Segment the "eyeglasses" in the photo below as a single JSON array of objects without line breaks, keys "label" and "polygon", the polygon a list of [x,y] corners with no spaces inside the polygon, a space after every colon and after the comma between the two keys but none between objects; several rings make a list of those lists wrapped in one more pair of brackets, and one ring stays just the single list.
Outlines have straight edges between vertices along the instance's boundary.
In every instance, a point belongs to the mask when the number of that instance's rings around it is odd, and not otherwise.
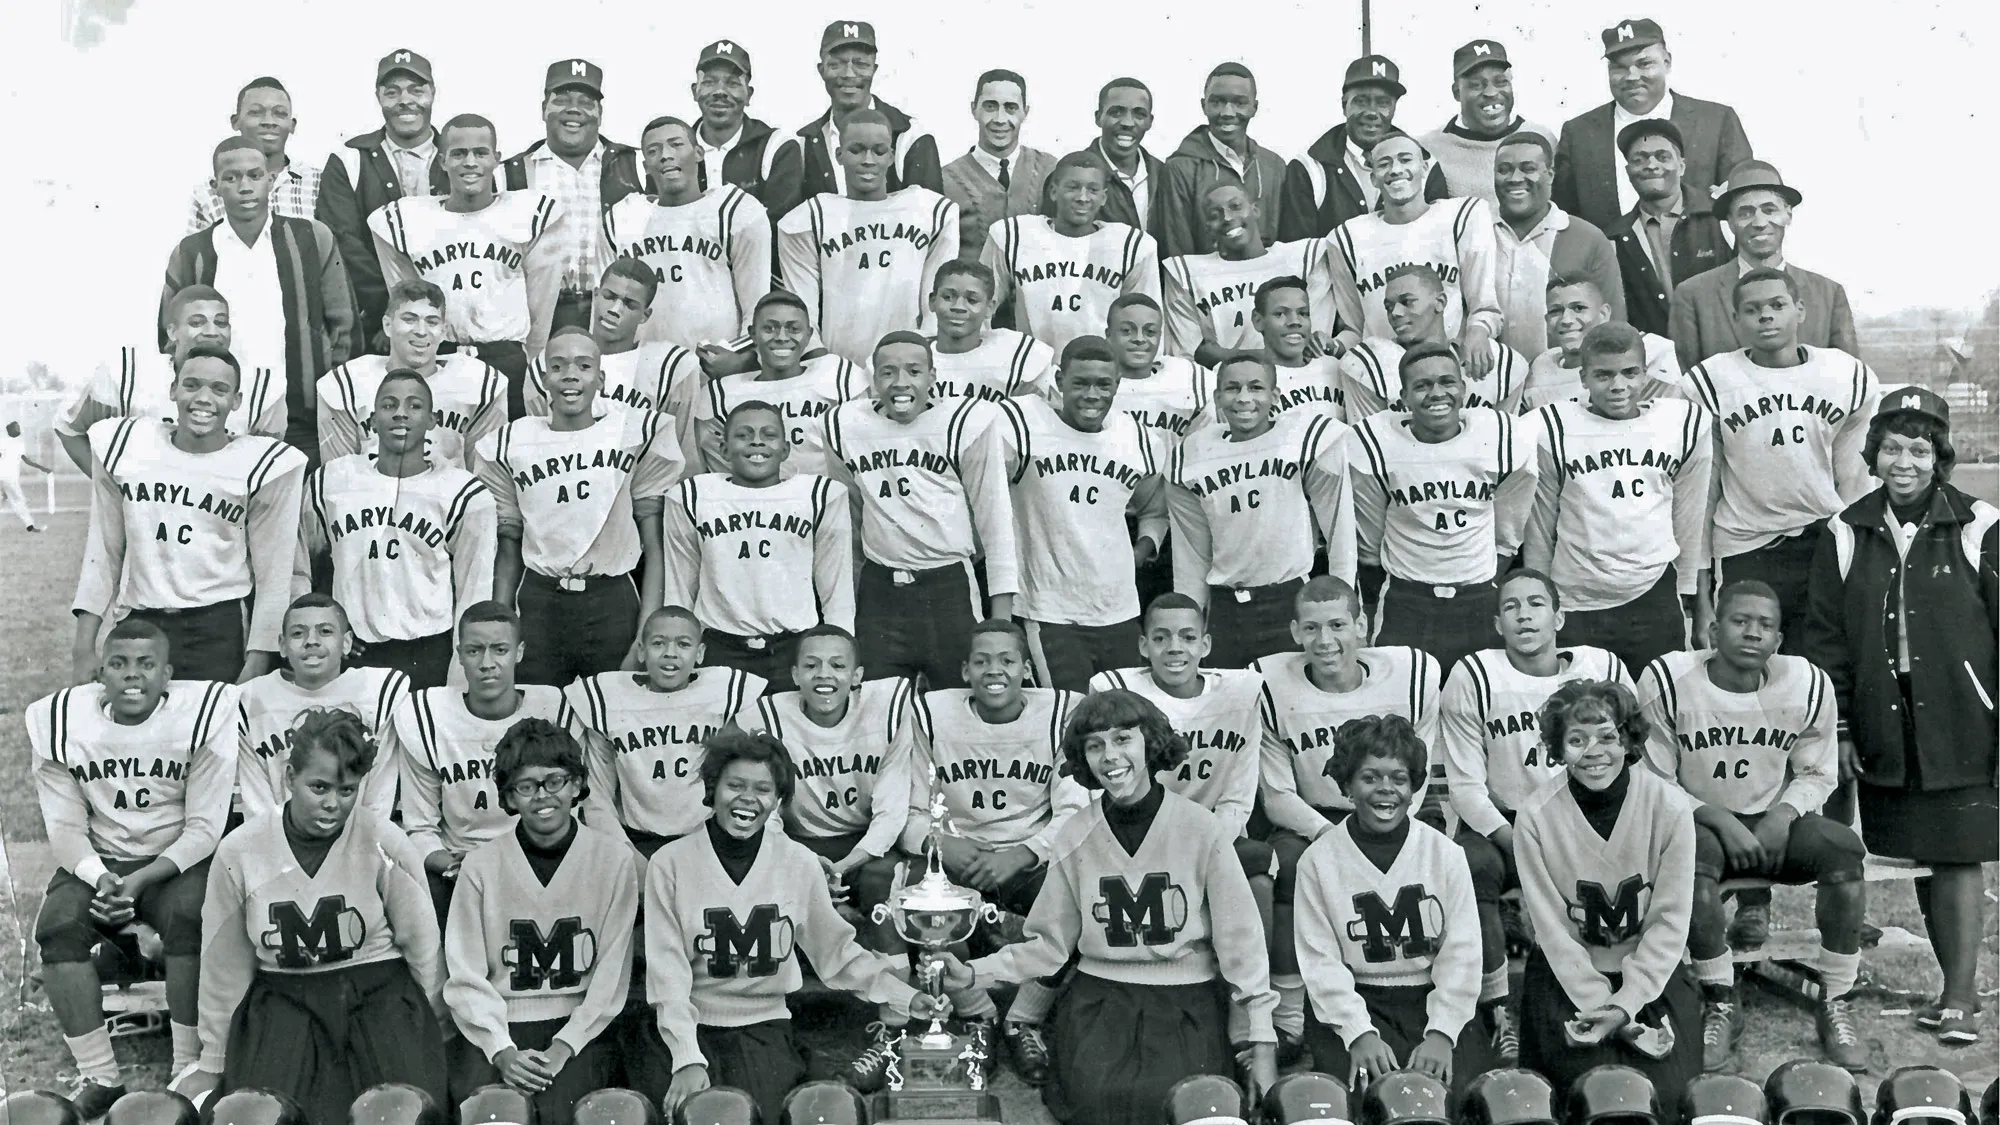
[{"label": "eyeglasses", "polygon": [[572,774],[564,773],[539,780],[525,779],[511,783],[507,788],[508,794],[517,800],[527,800],[539,795],[560,796],[574,786],[577,780]]}]

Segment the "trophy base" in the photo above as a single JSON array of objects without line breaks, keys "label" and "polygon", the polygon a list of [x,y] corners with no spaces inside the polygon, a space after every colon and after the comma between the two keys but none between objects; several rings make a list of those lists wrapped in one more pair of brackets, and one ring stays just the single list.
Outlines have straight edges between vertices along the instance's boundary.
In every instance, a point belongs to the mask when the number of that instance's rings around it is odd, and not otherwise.
[{"label": "trophy base", "polygon": [[976,1048],[969,1036],[944,1033],[929,1034],[914,1033],[904,1036],[889,1090],[898,1093],[938,1092],[956,1094],[976,1094],[986,1091],[988,1061],[984,1052]]},{"label": "trophy base", "polygon": [[871,1107],[871,1119],[878,1122],[894,1121],[902,1125],[1003,1125],[1000,1099],[992,1093],[962,1090],[932,1089],[877,1093],[874,1097]]}]

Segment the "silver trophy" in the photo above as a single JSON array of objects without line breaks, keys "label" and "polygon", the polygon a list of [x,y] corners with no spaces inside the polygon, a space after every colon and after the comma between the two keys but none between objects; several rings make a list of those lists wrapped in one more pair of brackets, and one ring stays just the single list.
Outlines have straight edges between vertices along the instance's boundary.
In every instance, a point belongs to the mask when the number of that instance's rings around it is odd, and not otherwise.
[{"label": "silver trophy", "polygon": [[[931,804],[931,823],[924,876],[912,884],[905,879],[906,870],[899,865],[896,882],[886,901],[873,909],[876,923],[893,920],[900,935],[919,951],[916,968],[918,986],[936,999],[944,998],[942,951],[969,939],[981,921],[998,922],[999,910],[973,889],[954,885],[943,870],[941,841],[945,835],[958,835],[949,823],[944,795],[934,794]],[[997,1118],[997,1102],[986,1091],[986,1052],[971,1036],[949,1032],[942,1018],[933,1018],[925,1032],[905,1034],[887,1073],[888,1101],[879,1117]],[[939,1099],[966,1100],[971,1094],[969,1112],[950,1112],[935,1104]]]}]

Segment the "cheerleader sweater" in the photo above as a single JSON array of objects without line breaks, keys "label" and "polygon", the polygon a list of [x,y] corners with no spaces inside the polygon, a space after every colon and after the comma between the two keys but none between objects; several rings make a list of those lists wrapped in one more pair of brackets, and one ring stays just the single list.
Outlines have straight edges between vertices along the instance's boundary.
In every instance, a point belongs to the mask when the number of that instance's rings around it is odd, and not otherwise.
[{"label": "cheerleader sweater", "polygon": [[1025,940],[970,963],[978,982],[1017,982],[1059,972],[1075,952],[1082,972],[1120,983],[1163,986],[1197,984],[1222,976],[1248,1020],[1250,1043],[1275,1043],[1272,1017],[1278,1000],[1270,985],[1266,943],[1256,907],[1228,830],[1208,809],[1158,786],[1159,806],[1142,837],[1099,797],[1067,821],[1054,839],[1046,881],[1026,921]]}]

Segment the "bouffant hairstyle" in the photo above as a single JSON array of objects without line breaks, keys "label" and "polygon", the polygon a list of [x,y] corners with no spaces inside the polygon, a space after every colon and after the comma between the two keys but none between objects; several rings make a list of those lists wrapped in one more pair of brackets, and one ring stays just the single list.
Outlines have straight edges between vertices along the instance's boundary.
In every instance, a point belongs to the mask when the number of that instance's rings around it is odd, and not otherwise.
[{"label": "bouffant hairstyle", "polygon": [[1384,758],[1397,761],[1407,769],[1414,790],[1421,790],[1427,780],[1428,749],[1408,719],[1394,715],[1377,715],[1347,720],[1336,731],[1334,752],[1328,764],[1328,772],[1344,794],[1367,758]]},{"label": "bouffant hairstyle", "polygon": [[746,761],[763,764],[768,768],[777,788],[781,804],[791,802],[796,786],[796,770],[789,751],[776,737],[764,732],[746,732],[732,723],[708,737],[703,743],[704,757],[699,770],[705,804],[712,807],[717,784],[725,768],[734,761]]},{"label": "bouffant hairstyle", "polygon": [[1187,758],[1188,746],[1160,709],[1149,700],[1127,690],[1110,690],[1092,694],[1075,708],[1061,738],[1062,772],[1087,789],[1100,789],[1103,785],[1090,770],[1084,750],[1089,736],[1113,730],[1139,727],[1145,740],[1147,769],[1153,773],[1176,768]]},{"label": "bouffant hairstyle", "polygon": [[1624,685],[1608,681],[1577,680],[1565,683],[1552,694],[1539,711],[1538,723],[1546,756],[1551,762],[1565,761],[1565,739],[1569,728],[1580,723],[1611,722],[1618,731],[1628,766],[1642,759],[1650,727],[1631,690]]},{"label": "bouffant hairstyle", "polygon": [[305,770],[314,751],[323,751],[334,756],[342,774],[356,778],[367,776],[375,763],[379,746],[359,714],[343,708],[311,707],[297,717],[291,729],[291,742],[287,763],[294,773]]},{"label": "bouffant hairstyle", "polygon": [[1871,421],[1866,434],[1862,456],[1871,474],[1877,474],[1876,466],[1884,436],[1891,433],[1910,439],[1926,440],[1932,445],[1935,455],[1934,480],[1940,483],[1949,481],[1956,461],[1956,451],[1951,439],[1948,425],[1930,416],[1911,411],[1879,412]]},{"label": "bouffant hairstyle", "polygon": [[580,745],[568,731],[547,719],[530,717],[519,720],[510,727],[495,746],[493,776],[502,809],[511,814],[519,813],[511,801],[509,789],[520,770],[532,767],[557,767],[580,782],[573,804],[580,805],[589,794],[588,775]]}]

